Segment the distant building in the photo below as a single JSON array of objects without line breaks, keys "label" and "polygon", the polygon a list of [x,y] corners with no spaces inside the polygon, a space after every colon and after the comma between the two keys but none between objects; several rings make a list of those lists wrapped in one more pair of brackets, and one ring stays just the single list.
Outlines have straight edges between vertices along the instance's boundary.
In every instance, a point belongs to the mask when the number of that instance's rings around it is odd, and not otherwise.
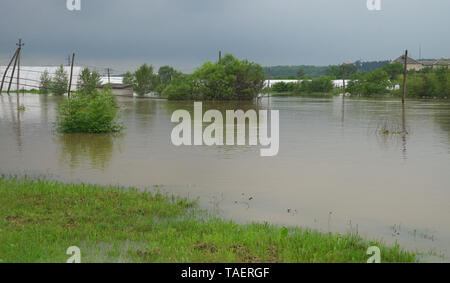
[{"label": "distant building", "polygon": [[[418,71],[424,68],[424,65],[418,61],[417,61],[413,59],[408,56],[406,59],[407,65],[407,70],[413,70]],[[405,55],[403,55],[391,62],[394,63],[399,63],[404,64],[405,60]]]},{"label": "distant building", "polygon": [[[113,94],[114,94],[117,96],[125,96],[132,97],[134,96],[133,87],[133,86],[128,84],[114,83],[110,83]],[[100,86],[99,89],[103,89],[108,84],[104,84]]]},{"label": "distant building", "polygon": [[441,59],[437,61],[434,65],[434,67],[450,67],[450,59]]},{"label": "distant building", "polygon": [[[419,71],[427,67],[435,68],[444,67],[449,67],[450,69],[450,59],[430,60],[417,60],[413,59],[408,56],[407,59],[407,71],[412,70]],[[399,63],[404,64],[405,58],[404,54],[393,61],[391,62],[394,63]]]}]

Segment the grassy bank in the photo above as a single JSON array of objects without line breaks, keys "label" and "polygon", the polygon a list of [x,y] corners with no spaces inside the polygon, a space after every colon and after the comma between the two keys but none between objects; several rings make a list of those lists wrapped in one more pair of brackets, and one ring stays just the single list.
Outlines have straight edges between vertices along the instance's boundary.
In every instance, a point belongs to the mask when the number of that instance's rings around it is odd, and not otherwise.
[{"label": "grassy bank", "polygon": [[240,225],[235,223],[205,216],[196,206],[195,202],[159,193],[153,189],[146,192],[130,189],[79,184],[66,184],[44,180],[33,180],[26,178],[1,178],[0,179],[0,262],[65,262],[69,257],[66,253],[68,246],[78,246],[81,250],[81,262],[367,262],[366,250],[369,246],[376,245],[380,247],[382,262],[414,262],[414,255],[403,251],[398,247],[387,247],[375,242],[366,242],[355,235],[326,234],[298,228],[287,228],[261,224]]}]

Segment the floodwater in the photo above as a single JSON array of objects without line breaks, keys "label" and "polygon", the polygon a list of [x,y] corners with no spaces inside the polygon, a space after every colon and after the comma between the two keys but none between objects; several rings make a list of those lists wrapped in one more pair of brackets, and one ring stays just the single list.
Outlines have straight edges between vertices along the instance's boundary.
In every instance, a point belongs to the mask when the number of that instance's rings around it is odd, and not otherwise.
[{"label": "floodwater", "polygon": [[[293,225],[318,229],[325,232],[353,232],[369,239],[380,239],[390,244],[398,242],[402,247],[427,253],[420,259],[427,261],[450,261],[450,101],[408,101],[403,116],[400,100],[376,100],[341,98],[278,98],[264,99],[259,103],[253,102],[203,103],[203,109],[272,109],[280,111],[280,151],[276,157],[260,157],[260,146],[173,146],[170,137],[174,124],[169,121],[174,110],[181,109],[193,110],[193,102],[174,102],[163,100],[131,98],[118,98],[122,109],[122,120],[127,129],[120,135],[60,135],[54,129],[56,97],[29,94],[20,97],[20,103],[27,107],[24,112],[17,113],[16,96],[0,95],[0,173],[45,175],[55,179],[104,184],[115,184],[149,187],[157,185],[161,190],[192,198],[199,198],[201,206],[239,222],[264,221],[281,225]],[[384,135],[379,133],[384,129],[399,133]]]}]

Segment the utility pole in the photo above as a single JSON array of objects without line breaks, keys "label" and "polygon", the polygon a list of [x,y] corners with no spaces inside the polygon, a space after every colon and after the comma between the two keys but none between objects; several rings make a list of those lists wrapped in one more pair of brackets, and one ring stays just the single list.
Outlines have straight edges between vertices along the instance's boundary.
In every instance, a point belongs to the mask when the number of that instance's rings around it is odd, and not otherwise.
[{"label": "utility pole", "polygon": [[342,67],[342,73],[343,89],[343,96],[344,98],[346,91],[345,93],[346,89],[345,74],[345,64],[343,64]]},{"label": "utility pole", "polygon": [[18,46],[17,57],[17,107],[19,107],[19,97],[20,83],[19,85],[20,77],[20,61],[21,49],[24,44],[22,43],[22,39],[19,39],[19,41],[16,45]]},{"label": "utility pole", "polygon": [[419,62],[422,58],[422,49],[420,44],[419,47]]},{"label": "utility pole", "polygon": [[223,51],[219,50],[219,61],[221,61],[222,57],[222,52]]},{"label": "utility pole", "polygon": [[19,54],[19,50],[17,50],[17,55],[16,55],[13,68],[10,80],[8,87],[7,93],[9,94],[10,92],[11,87],[13,80],[16,67]]},{"label": "utility pole", "polygon": [[71,87],[72,81],[73,71],[73,67],[75,55],[75,53],[72,54],[71,67],[70,78],[69,82],[68,93],[68,97],[70,100]]},{"label": "utility pole", "polygon": [[268,70],[268,97],[270,98],[271,82],[271,69],[269,65]]},{"label": "utility pole", "polygon": [[407,66],[408,50],[405,51],[404,60],[404,69],[403,86],[402,102],[403,106],[405,103],[406,89],[407,75]]},{"label": "utility pole", "polygon": [[110,83],[110,68],[107,68],[108,82],[109,85]]},{"label": "utility pole", "polygon": [[[17,50],[16,50],[7,67],[4,72],[3,77],[1,83],[0,90],[0,94],[2,93],[3,89],[4,81],[6,77],[6,75],[12,63],[15,59],[17,55]],[[9,93],[8,94],[9,96]]]}]

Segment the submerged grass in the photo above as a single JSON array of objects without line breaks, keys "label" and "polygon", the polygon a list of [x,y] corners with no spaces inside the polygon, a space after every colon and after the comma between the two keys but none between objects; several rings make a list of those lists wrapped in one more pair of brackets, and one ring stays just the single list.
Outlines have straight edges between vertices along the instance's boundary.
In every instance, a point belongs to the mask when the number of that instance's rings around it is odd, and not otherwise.
[{"label": "submerged grass", "polygon": [[69,246],[80,246],[82,262],[366,262],[369,256],[366,255],[367,247],[375,245],[380,247],[382,262],[411,262],[415,260],[415,255],[404,251],[397,246],[387,247],[378,242],[367,242],[355,235],[326,234],[306,229],[278,227],[266,223],[242,225],[216,218],[196,217],[203,212],[196,207],[196,203],[186,199],[174,197],[156,191],[142,192],[132,188],[126,188],[80,184],[67,184],[41,179],[0,177],[0,262],[64,262],[70,257],[65,253]]}]

